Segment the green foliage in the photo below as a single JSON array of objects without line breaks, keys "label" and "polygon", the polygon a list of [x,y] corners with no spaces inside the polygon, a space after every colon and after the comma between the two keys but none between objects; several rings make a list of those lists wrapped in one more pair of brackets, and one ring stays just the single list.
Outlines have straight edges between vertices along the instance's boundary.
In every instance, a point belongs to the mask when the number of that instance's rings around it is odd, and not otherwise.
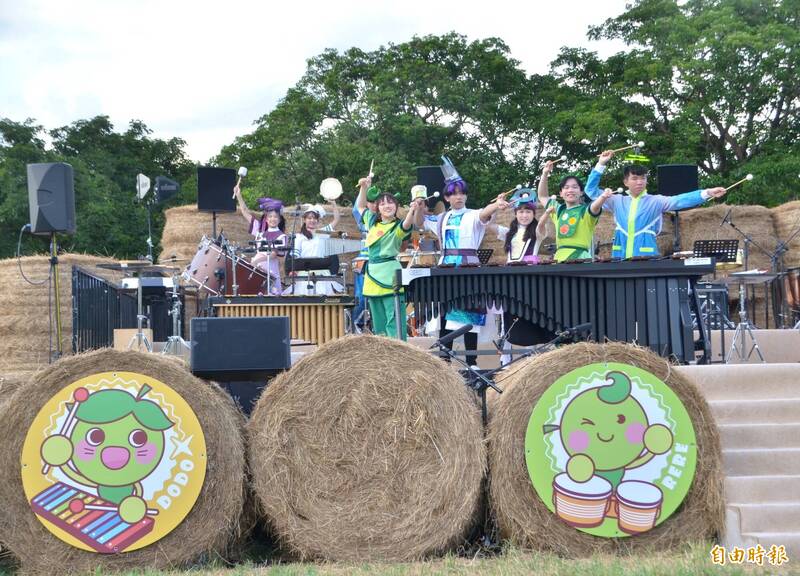
[{"label": "green foliage", "polygon": [[[19,124],[7,119],[0,119],[0,257],[9,257],[15,253],[19,230],[29,219],[26,164],[37,162],[67,162],[73,166],[77,230],[74,236],[59,235],[59,243],[67,251],[106,254],[124,258],[134,258],[147,252],[147,212],[145,207],[136,201],[134,184],[137,173],[144,173],[153,179],[157,175],[168,175],[183,184],[180,196],[169,204],[192,202],[196,197],[195,169],[183,152],[184,142],[176,137],[169,140],[151,139],[150,131],[141,121],[132,121],[125,133],[117,133],[107,117],[99,116],[88,120],[81,120],[48,132],[53,147],[46,148],[44,142],[45,129],[29,120]],[[163,226],[163,205],[152,208],[154,253],[158,254],[158,246]],[[47,240],[26,236],[23,253],[47,250]]]}]

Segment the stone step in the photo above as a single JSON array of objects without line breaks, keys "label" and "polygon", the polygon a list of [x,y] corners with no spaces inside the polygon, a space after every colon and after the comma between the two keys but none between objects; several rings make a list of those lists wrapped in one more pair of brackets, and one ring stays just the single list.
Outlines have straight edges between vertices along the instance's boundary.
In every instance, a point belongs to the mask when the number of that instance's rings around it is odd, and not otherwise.
[{"label": "stone step", "polygon": [[707,400],[732,400],[785,399],[800,399],[800,364],[787,364],[725,365],[691,365],[674,367],[695,383]]},{"label": "stone step", "polygon": [[[786,554],[789,560],[789,564],[785,563],[781,567],[786,568],[791,566],[795,569],[800,560],[800,532],[779,532],[771,531],[769,532],[751,532],[742,534],[742,543],[737,545],[741,547],[753,546],[759,543],[768,553],[772,545],[779,546],[785,546]],[[770,567],[768,558],[765,553],[764,566]]]},{"label": "stone step", "polygon": [[744,504],[735,506],[739,509],[740,527],[742,534],[762,532],[795,532],[800,533],[800,503],[792,502],[777,502],[768,504],[762,503]]},{"label": "stone step", "polygon": [[765,423],[796,422],[800,414],[800,398],[794,399],[753,399],[745,401],[739,400],[710,400],[709,405],[718,424],[733,423]]},{"label": "stone step", "polygon": [[787,475],[783,476],[733,476],[725,478],[726,500],[730,505],[783,502],[800,498],[800,475]]},{"label": "stone step", "polygon": [[800,421],[791,423],[749,424],[720,424],[719,428],[723,450],[731,449],[766,448],[800,448]]},{"label": "stone step", "polygon": [[800,475],[800,448],[783,448],[779,449],[747,449],[723,450],[723,468],[726,476],[749,476]]}]

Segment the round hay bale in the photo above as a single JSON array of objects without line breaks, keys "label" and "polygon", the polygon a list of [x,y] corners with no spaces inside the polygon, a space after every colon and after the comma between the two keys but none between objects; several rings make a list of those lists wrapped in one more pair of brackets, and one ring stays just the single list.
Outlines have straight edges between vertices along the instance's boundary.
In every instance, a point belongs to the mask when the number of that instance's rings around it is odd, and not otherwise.
[{"label": "round hay bale", "polygon": [[[669,363],[648,350],[621,343],[598,344],[580,343],[567,346],[531,359],[505,381],[505,390],[496,403],[489,425],[490,500],[502,537],[521,547],[552,552],[568,557],[584,556],[597,552],[623,552],[646,549],[661,550],[685,543],[711,538],[720,533],[724,525],[724,488],[719,435],[708,405],[693,383],[672,369]],[[532,410],[547,389],[560,377],[578,367],[597,362],[615,362],[629,364],[650,372],[669,386],[684,405],[693,423],[697,445],[697,465],[694,480],[682,504],[667,520],[645,533],[625,538],[610,538],[595,536],[573,528],[552,513],[542,501],[532,485],[525,460],[525,436]]]},{"label": "round hay bale", "polygon": [[451,549],[460,544],[475,523],[486,465],[482,427],[477,405],[458,374],[441,360],[408,344],[388,338],[367,335],[342,338],[326,344],[273,381],[262,395],[248,425],[250,463],[255,490],[272,529],[286,549],[302,558],[354,561],[408,561]]},{"label": "round hay bale", "polygon": [[[800,226],[800,200],[796,200],[771,209],[777,235],[782,241],[786,241]],[[800,267],[800,233],[792,241],[788,246],[788,250],[784,257],[785,263],[788,268],[796,267]]]},{"label": "round hay bale", "polygon": [[[0,516],[0,538],[20,562],[24,572],[69,574],[111,570],[170,569],[208,558],[226,554],[241,532],[240,521],[245,495],[245,445],[241,433],[242,419],[231,400],[218,387],[195,378],[179,362],[157,355],[104,349],[63,359],[43,371],[19,388],[0,411],[0,435],[4,440],[0,450],[0,498],[8,514]],[[20,472],[20,458],[28,429],[42,407],[61,389],[85,376],[105,371],[130,371],[150,376],[167,384],[190,405],[203,429],[206,445],[207,465],[204,483],[195,504],[183,521],[170,533],[150,546],[118,554],[101,554],[89,552],[70,546],[49,532],[33,513],[25,497]]]}]

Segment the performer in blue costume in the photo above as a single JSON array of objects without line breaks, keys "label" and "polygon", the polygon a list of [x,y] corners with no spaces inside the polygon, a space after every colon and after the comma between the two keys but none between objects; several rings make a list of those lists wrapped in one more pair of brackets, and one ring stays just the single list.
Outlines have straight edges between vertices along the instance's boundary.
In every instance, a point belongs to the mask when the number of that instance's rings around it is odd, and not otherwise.
[{"label": "performer in blue costume", "polygon": [[[505,199],[506,193],[499,194],[496,199],[481,210],[470,209],[466,208],[467,194],[467,185],[448,158],[442,157],[444,163],[441,168],[445,179],[444,198],[450,205],[450,210],[436,216],[427,216],[424,222],[425,228],[438,235],[442,249],[442,256],[439,263],[457,266],[468,264],[479,265],[477,250],[481,243],[487,227],[497,209],[507,207],[508,203]],[[451,309],[441,323],[439,334],[440,338],[466,324],[473,324],[473,330],[464,336],[465,350],[472,351],[477,349],[478,332],[486,322],[486,308],[467,310]],[[477,356],[469,355],[466,362],[472,366],[477,365]]]},{"label": "performer in blue costume", "polygon": [[[614,194],[605,201],[603,209],[613,211],[616,227],[612,251],[612,258],[629,258],[637,256],[655,256],[659,255],[656,237],[661,230],[663,213],[669,211],[681,210],[698,206],[711,198],[719,198],[725,195],[727,189],[720,187],[693,191],[673,196],[653,195],[646,193],[648,170],[643,165],[625,165],[623,173],[623,182],[627,189],[627,194]],[[599,184],[606,165],[613,155],[614,151],[604,151],[599,157],[599,161],[588,177],[585,193],[594,200],[602,194]]]}]

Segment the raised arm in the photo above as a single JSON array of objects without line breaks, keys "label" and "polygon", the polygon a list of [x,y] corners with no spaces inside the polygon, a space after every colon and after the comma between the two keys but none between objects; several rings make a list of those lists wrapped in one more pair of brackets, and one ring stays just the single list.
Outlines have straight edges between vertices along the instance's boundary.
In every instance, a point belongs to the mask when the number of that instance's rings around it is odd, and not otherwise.
[{"label": "raised arm", "polygon": [[333,218],[331,224],[332,231],[336,229],[340,219],[340,211],[338,206],[334,200],[331,201],[332,206]]},{"label": "raised arm", "polygon": [[359,187],[359,192],[356,201],[356,205],[360,213],[363,213],[367,207],[367,203],[366,196],[367,190],[371,184],[371,177],[362,178],[358,181]]},{"label": "raised arm", "polygon": [[233,189],[237,202],[240,212],[249,226],[253,219],[256,218],[255,214],[250,211],[247,207],[242,197],[239,184],[237,183]]},{"label": "raised arm", "polygon": [[664,206],[665,211],[681,210],[697,206],[712,198],[721,198],[726,194],[727,190],[722,186],[713,188],[684,193],[669,197],[665,197]]},{"label": "raised arm", "polygon": [[494,200],[481,210],[480,215],[480,219],[483,224],[488,223],[498,209],[503,209],[507,207],[508,203],[505,198],[509,192],[505,192],[498,195]]},{"label": "raised arm", "polygon": [[549,200],[548,185],[549,175],[551,174],[553,167],[553,161],[546,161],[543,168],[537,191],[539,202],[544,206],[546,206]]},{"label": "raised arm", "polygon": [[613,190],[607,187],[597,198],[592,201],[589,207],[589,212],[594,216],[600,216],[604,204],[613,194]]},{"label": "raised arm", "polygon": [[402,228],[407,231],[410,231],[414,226],[419,227],[421,224],[421,215],[423,211],[422,207],[423,199],[417,198],[410,204],[409,209],[402,223]]},{"label": "raised arm", "polygon": [[614,152],[610,150],[605,150],[598,157],[598,161],[596,165],[590,173],[586,183],[585,192],[592,200],[596,199],[601,193],[599,185],[601,177],[605,169],[606,165],[614,155]]}]

